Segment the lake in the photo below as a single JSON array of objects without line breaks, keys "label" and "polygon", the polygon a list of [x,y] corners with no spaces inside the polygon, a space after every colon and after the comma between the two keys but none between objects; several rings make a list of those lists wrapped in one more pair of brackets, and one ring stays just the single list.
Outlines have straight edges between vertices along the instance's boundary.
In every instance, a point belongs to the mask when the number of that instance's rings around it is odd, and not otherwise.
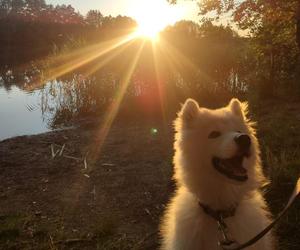
[{"label": "lake", "polygon": [[111,101],[111,97],[116,91],[116,79],[109,73],[105,72],[98,75],[98,80],[94,77],[87,77],[80,73],[72,72],[58,79],[47,81],[41,79],[42,74],[40,70],[36,69],[32,70],[15,71],[7,69],[0,72],[0,141],[9,138],[17,136],[37,134],[47,132],[56,129],[60,129],[73,126],[76,121],[78,122],[78,118],[85,119],[88,115],[95,114],[95,112],[103,112],[107,106]]},{"label": "lake", "polygon": [[[63,74],[55,79],[47,78],[45,72],[39,69],[32,64],[30,68],[15,71],[7,69],[0,71],[0,140],[23,135],[30,135],[73,126],[81,122],[106,115],[109,110],[113,121],[116,115],[126,121],[136,120],[150,122],[169,118],[173,119],[182,101],[187,97],[192,96],[192,93],[203,85],[195,84],[195,88],[183,90],[184,79],[176,74],[157,78],[147,71],[136,70],[132,73],[132,77],[126,82],[124,76],[124,72],[116,69],[107,68],[99,69],[92,74],[87,74],[85,68]],[[203,102],[208,99],[212,92],[209,88],[201,94]],[[230,75],[229,80],[234,83],[239,82],[239,89],[245,91],[244,85],[237,78],[233,79]],[[210,87],[215,85],[206,85]]]},{"label": "lake", "polygon": [[0,140],[2,140],[16,136],[25,135],[29,135],[41,133],[46,132],[52,130],[51,125],[50,127],[49,122],[54,116],[49,112],[43,112],[41,105],[42,96],[45,90],[49,89],[50,83],[47,84],[40,88],[32,90],[26,90],[19,87],[13,84],[8,86],[4,84],[3,78],[0,78]]}]

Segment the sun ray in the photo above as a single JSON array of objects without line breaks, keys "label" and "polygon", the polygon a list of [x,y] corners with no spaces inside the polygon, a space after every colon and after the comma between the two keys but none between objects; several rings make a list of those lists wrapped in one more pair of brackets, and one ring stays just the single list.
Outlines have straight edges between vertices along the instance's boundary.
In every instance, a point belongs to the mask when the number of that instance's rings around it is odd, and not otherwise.
[{"label": "sun ray", "polygon": [[55,79],[75,70],[80,67],[97,59],[100,57],[105,55],[119,47],[131,41],[137,37],[134,32],[128,35],[120,37],[94,45],[91,45],[63,55],[56,56],[47,60],[39,63],[43,65],[48,64],[42,78],[30,83],[29,88],[32,89],[39,87],[47,82]]},{"label": "sun ray", "polygon": [[160,43],[163,48],[163,51],[166,51],[171,58],[172,58],[174,62],[177,62],[177,65],[182,68],[182,67],[179,63],[180,61],[184,68],[187,67],[195,72],[196,72],[200,73],[202,77],[203,77],[207,80],[211,80],[211,77],[205,73],[197,66],[187,57],[183,54],[175,47],[170,43],[165,40],[162,40],[161,43]]},{"label": "sun ray", "polygon": [[129,47],[132,43],[132,42],[136,40],[131,40],[121,45],[113,51],[107,57],[91,66],[85,73],[86,76],[92,75],[94,73],[98,70],[103,67],[107,64],[114,58],[121,54],[121,53],[125,51],[125,49]]},{"label": "sun ray", "polygon": [[140,46],[129,67],[124,77],[121,81],[120,87],[119,88],[116,93],[114,100],[105,113],[103,123],[96,135],[96,136],[92,143],[91,142],[92,152],[91,157],[93,158],[93,162],[95,162],[98,158],[101,151],[103,145],[110,130],[112,124],[119,110],[122,101],[127,89],[132,75],[134,71],[145,43],[144,41],[143,41]]},{"label": "sun ray", "polygon": [[164,84],[161,79],[162,77],[160,73],[160,64],[158,58],[157,52],[157,48],[158,48],[156,43],[152,43],[152,50],[154,62],[155,76],[155,80],[157,84],[159,94],[160,102],[161,109],[164,127],[165,129],[167,126],[167,120],[166,115],[165,100],[166,96],[164,92],[164,89],[162,84]]},{"label": "sun ray", "polygon": [[111,41],[99,44],[97,47],[92,46],[92,48],[84,49],[80,54],[78,57],[66,64],[60,65],[54,68],[50,68],[49,72],[49,76],[47,80],[56,78],[74,70],[104,55],[134,38],[133,34],[131,34],[124,37],[118,38],[117,38]]},{"label": "sun ray", "polygon": [[[161,51],[166,54],[166,57],[173,72],[176,73],[181,74],[183,69],[188,69],[195,73],[196,74],[200,74],[201,78],[205,79],[205,81],[211,82],[212,80],[210,76],[202,71],[201,70],[200,68],[195,65],[192,61],[183,54],[174,46],[170,43],[165,40],[166,39],[161,39],[159,44],[161,47]],[[188,89],[184,88],[182,90],[186,97],[187,96],[191,96],[193,94],[189,92],[188,93]]]}]

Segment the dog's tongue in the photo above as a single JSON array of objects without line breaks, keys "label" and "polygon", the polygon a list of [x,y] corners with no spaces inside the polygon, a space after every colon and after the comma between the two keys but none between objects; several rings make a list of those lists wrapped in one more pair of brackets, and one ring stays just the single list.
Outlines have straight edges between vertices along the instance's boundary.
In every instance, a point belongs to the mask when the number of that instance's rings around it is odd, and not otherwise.
[{"label": "dog's tongue", "polygon": [[225,164],[228,169],[236,175],[245,175],[247,172],[245,168],[244,169],[242,165],[243,161],[243,157],[233,157],[233,158],[225,160]]},{"label": "dog's tongue", "polygon": [[241,166],[239,167],[234,167],[232,170],[235,175],[245,175],[247,173],[246,169]]}]

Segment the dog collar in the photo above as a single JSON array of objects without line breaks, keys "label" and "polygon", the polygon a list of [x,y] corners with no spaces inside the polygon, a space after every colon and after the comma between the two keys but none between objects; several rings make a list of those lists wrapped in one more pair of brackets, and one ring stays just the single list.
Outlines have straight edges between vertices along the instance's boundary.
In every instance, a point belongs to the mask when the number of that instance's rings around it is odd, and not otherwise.
[{"label": "dog collar", "polygon": [[219,232],[222,234],[223,238],[223,240],[218,242],[221,245],[231,245],[235,243],[236,243],[228,234],[228,228],[224,220],[225,219],[234,216],[236,211],[237,205],[229,207],[228,209],[220,210],[215,210],[211,208],[211,207],[207,205],[202,203],[199,200],[199,205],[205,213],[211,217],[216,220],[218,227]]},{"label": "dog collar", "polygon": [[213,218],[217,221],[222,221],[227,218],[232,217],[234,216],[236,211],[237,205],[229,207],[228,209],[220,210],[215,210],[211,208],[211,207],[207,205],[202,203],[199,200],[199,205],[206,214]]}]

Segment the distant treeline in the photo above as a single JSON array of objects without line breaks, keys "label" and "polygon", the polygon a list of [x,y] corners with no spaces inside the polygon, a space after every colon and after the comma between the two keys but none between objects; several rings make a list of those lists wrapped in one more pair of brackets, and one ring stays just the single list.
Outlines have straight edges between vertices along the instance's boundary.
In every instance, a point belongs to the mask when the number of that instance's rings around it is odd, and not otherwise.
[{"label": "distant treeline", "polygon": [[86,16],[80,14],[70,5],[52,5],[46,4],[44,0],[0,0],[0,64],[10,66],[20,65],[29,61],[42,58],[51,53],[54,48],[62,46],[71,39],[84,39],[90,43],[105,39],[109,39],[122,34],[128,33],[128,30],[136,26],[136,22],[132,18],[120,16],[115,17],[107,16],[103,16],[100,11],[94,10],[89,11]]}]

